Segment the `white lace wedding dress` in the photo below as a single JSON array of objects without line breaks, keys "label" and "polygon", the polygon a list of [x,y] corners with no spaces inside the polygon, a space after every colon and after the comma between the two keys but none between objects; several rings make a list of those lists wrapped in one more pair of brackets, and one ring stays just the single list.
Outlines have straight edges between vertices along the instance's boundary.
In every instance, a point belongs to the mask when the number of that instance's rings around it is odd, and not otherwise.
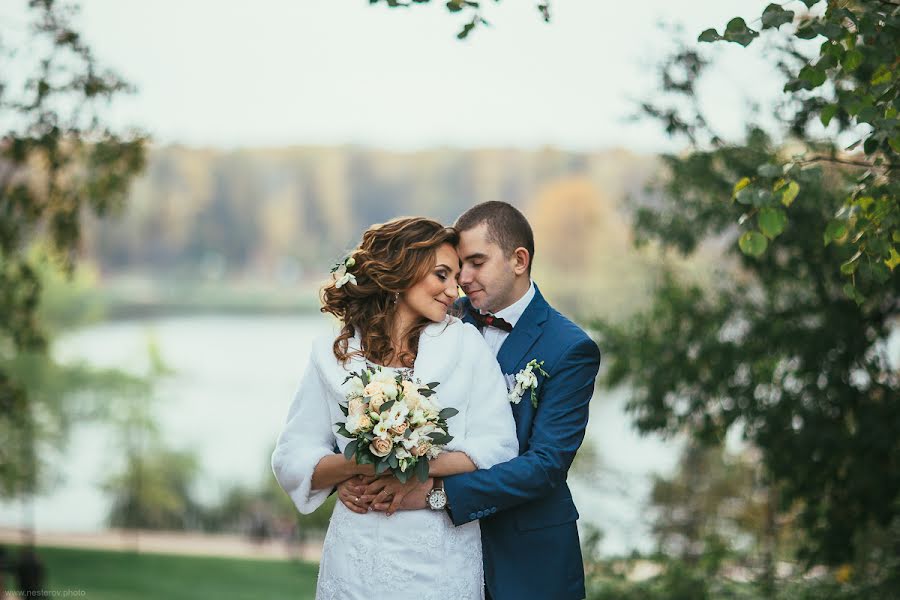
[{"label": "white lace wedding dress", "polygon": [[[322,600],[370,600],[374,598],[457,599],[483,599],[483,574],[480,532],[477,520],[455,528],[445,511],[400,511],[389,517],[381,513],[355,514],[337,501],[326,536],[315,598]],[[501,370],[478,330],[450,316],[443,323],[430,324],[421,335],[413,375],[424,383],[438,382],[437,395],[439,405],[460,410],[448,423],[453,438],[447,449],[465,452],[480,469],[514,458],[518,453],[515,427]],[[272,458],[273,471],[300,511],[309,514],[323,503],[332,490],[310,490],[311,476],[319,459],[334,452],[335,443],[341,451],[350,440],[335,434],[334,423],[345,420],[338,406],[345,396],[341,386],[347,374],[365,367],[364,359],[356,358],[341,366],[331,351],[333,337],[318,339],[314,344],[311,359],[296,394]],[[359,339],[352,341],[350,347],[358,347]]]}]

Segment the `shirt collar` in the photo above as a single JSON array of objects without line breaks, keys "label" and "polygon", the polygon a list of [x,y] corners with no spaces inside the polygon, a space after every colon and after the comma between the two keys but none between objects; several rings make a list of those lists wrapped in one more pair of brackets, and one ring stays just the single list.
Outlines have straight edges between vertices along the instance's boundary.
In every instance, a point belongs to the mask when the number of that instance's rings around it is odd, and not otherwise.
[{"label": "shirt collar", "polygon": [[533,281],[530,280],[529,288],[521,298],[511,305],[493,314],[496,316],[503,319],[508,322],[514,327],[528,306],[531,302],[535,295],[535,289]]}]

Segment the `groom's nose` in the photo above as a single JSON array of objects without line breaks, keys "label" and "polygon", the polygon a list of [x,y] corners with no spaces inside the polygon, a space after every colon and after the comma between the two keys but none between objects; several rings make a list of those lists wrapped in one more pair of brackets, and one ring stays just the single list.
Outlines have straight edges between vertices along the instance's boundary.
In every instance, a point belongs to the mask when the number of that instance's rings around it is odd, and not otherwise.
[{"label": "groom's nose", "polygon": [[459,285],[465,290],[466,287],[471,284],[473,280],[471,268],[464,265],[461,268],[458,280]]}]

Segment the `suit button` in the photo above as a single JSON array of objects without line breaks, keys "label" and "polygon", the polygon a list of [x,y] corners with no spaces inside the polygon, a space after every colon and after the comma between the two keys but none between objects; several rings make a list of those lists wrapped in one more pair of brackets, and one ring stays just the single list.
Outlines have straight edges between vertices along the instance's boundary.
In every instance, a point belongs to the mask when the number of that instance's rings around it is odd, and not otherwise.
[{"label": "suit button", "polygon": [[479,517],[474,513],[470,513],[469,517],[473,520]]},{"label": "suit button", "polygon": [[493,514],[497,512],[497,508],[495,507],[491,507],[490,509],[490,513]]},{"label": "suit button", "polygon": [[482,518],[484,515],[484,511],[478,511],[477,514],[477,518]]}]

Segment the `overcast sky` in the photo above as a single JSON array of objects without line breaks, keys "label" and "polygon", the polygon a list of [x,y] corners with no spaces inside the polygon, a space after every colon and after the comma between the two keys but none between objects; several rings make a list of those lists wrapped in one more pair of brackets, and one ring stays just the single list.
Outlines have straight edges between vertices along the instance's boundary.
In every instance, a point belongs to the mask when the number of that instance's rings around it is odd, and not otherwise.
[{"label": "overcast sky", "polygon": [[[671,35],[661,32],[658,23],[681,24],[691,40],[705,27],[721,28],[733,15],[755,20],[767,3],[754,0],[555,0],[551,24],[541,22],[533,0],[484,1],[494,27],[477,30],[464,42],[454,38],[462,19],[447,12],[442,1],[406,9],[390,9],[359,0],[82,0],[78,25],[100,58],[136,85],[139,92],[113,105],[113,122],[141,126],[157,141],[226,147],[271,145],[346,144],[405,149],[439,146],[556,146],[572,149],[623,147],[643,152],[673,148],[655,123],[628,123],[635,101],[652,95],[656,81],[654,65],[672,46]],[[727,132],[739,132],[746,94],[770,97],[781,89],[776,76],[752,48],[746,51],[732,44],[709,46],[723,58],[703,94],[715,122]],[[13,23],[24,22],[26,0],[5,0],[1,13]]]}]

